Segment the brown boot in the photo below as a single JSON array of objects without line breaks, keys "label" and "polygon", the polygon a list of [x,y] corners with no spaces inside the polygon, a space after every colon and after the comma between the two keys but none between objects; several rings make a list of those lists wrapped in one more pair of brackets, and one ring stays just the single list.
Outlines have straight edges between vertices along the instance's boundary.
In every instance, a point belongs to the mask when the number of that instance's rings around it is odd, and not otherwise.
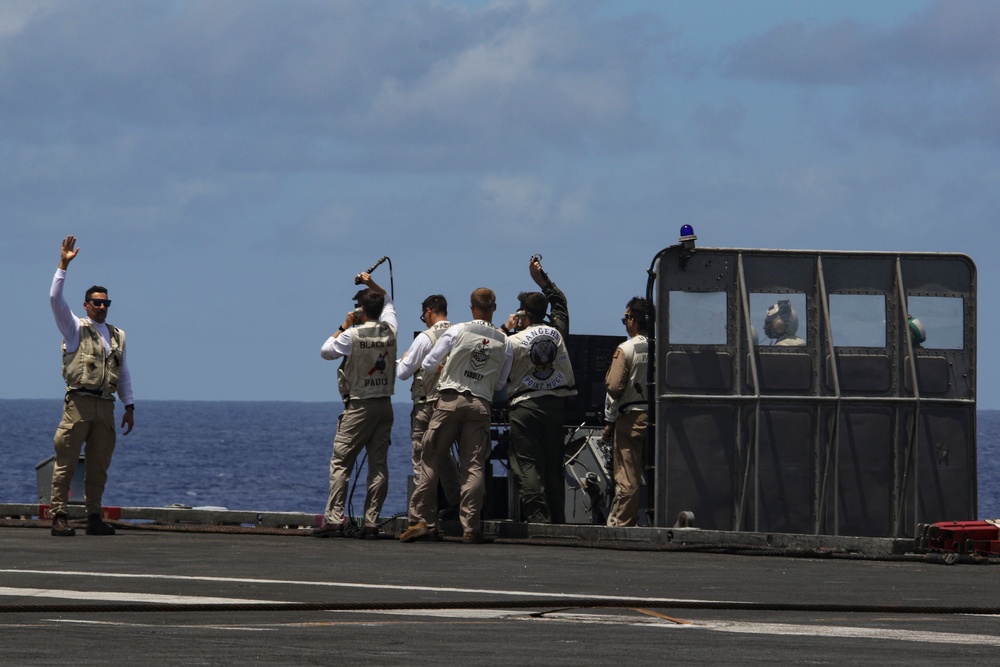
[{"label": "brown boot", "polygon": [[312,529],[310,535],[319,538],[337,538],[346,536],[345,523],[337,524],[325,522],[323,525]]},{"label": "brown boot", "polygon": [[463,544],[481,544],[485,543],[485,537],[482,531],[464,531],[462,539]]},{"label": "brown boot", "polygon": [[53,516],[51,528],[51,536],[75,536],[75,529],[70,526],[68,520],[67,515],[63,513],[58,513]]}]

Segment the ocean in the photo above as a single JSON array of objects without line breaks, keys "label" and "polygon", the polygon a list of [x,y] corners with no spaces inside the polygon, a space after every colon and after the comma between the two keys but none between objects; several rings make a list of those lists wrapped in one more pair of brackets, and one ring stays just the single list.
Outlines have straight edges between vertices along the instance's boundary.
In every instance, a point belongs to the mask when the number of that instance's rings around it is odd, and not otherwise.
[{"label": "ocean", "polygon": [[[239,510],[322,513],[327,499],[330,454],[341,403],[148,401],[137,405],[135,430],[127,436],[119,436],[104,500],[106,506],[161,507],[177,504],[195,507],[211,506]],[[36,464],[52,455],[52,438],[61,416],[61,399],[0,400],[0,451],[5,459],[0,467],[0,503],[33,503],[37,501]],[[979,518],[1000,518],[1000,411],[986,410],[977,414]],[[406,513],[407,476],[411,473],[409,430],[410,404],[397,402],[389,456],[390,486],[382,517]],[[355,515],[362,512],[366,475],[363,469],[352,499]]]}]

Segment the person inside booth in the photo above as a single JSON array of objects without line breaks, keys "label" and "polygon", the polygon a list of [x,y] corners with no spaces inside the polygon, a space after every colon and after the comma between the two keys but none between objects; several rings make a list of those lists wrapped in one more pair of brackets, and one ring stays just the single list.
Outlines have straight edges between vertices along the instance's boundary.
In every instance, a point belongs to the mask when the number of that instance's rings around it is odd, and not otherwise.
[{"label": "person inside booth", "polygon": [[797,315],[789,300],[780,300],[767,309],[763,327],[764,333],[774,346],[805,346],[805,341],[797,335],[799,320]]}]

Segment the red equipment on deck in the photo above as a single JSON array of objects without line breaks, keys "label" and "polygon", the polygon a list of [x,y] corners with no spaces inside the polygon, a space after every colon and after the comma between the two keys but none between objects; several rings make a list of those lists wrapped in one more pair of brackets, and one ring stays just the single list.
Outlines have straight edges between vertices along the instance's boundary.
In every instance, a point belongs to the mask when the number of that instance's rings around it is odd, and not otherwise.
[{"label": "red equipment on deck", "polygon": [[931,524],[918,524],[916,546],[918,551],[950,552],[954,553],[980,555],[1000,555],[1000,520],[992,520],[943,522]]}]

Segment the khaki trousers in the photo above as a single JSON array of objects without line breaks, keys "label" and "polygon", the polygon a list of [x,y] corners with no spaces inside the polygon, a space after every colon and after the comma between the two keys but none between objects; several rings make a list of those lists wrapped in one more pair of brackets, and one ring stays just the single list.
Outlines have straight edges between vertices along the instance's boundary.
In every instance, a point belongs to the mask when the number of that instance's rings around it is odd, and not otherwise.
[{"label": "khaki trousers", "polygon": [[66,394],[63,416],[54,438],[55,459],[53,473],[51,495],[51,510],[53,514],[66,512],[70,485],[85,442],[85,478],[84,491],[87,514],[101,513],[102,499],[107,480],[107,472],[110,465],[116,441],[114,401],[89,394],[71,392]]},{"label": "khaki trousers", "polygon": [[[432,400],[419,403],[415,403],[411,415],[411,428],[412,462],[414,473],[414,485],[418,483],[419,477],[423,474],[421,460],[423,450],[422,439],[427,429],[437,400]],[[449,506],[458,507],[460,503],[461,492],[459,478],[459,467],[450,443],[444,452],[444,459],[434,466],[438,472],[439,480]],[[409,516],[411,523],[416,523],[415,517]]]},{"label": "khaki trousers", "polygon": [[613,453],[613,463],[616,492],[609,514],[607,526],[636,526],[639,506],[639,490],[641,483],[643,467],[643,452],[645,447],[648,416],[646,412],[627,412],[620,415],[615,423]]},{"label": "khaki trousers", "polygon": [[365,527],[377,527],[380,512],[388,491],[388,471],[387,458],[393,422],[393,414],[390,396],[370,399],[352,399],[340,416],[330,464],[330,490],[324,518],[327,523],[342,524],[345,518],[344,512],[350,481],[350,476],[356,460],[362,449],[367,451],[367,490],[364,512]]},{"label": "khaki trousers", "polygon": [[410,501],[409,515],[413,523],[425,522],[430,526],[435,526],[437,518],[436,491],[441,463],[444,459],[444,451],[458,440],[460,493],[460,520],[464,531],[481,531],[481,513],[485,491],[485,466],[490,450],[490,403],[484,399],[457,394],[442,394],[437,402],[422,441],[421,473]]}]

